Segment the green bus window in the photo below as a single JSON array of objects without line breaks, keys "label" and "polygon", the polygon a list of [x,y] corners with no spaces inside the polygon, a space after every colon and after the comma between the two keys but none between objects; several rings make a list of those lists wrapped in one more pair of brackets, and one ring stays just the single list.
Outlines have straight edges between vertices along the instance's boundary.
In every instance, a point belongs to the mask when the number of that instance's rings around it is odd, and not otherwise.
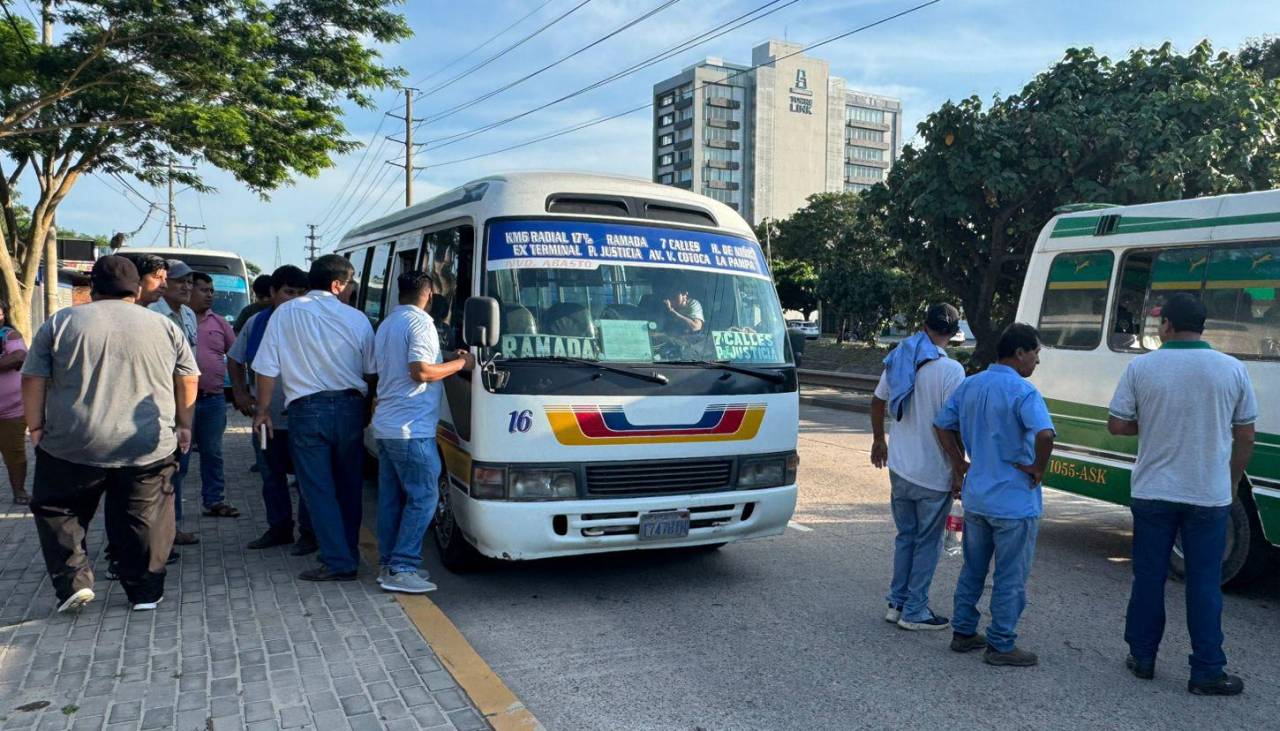
[{"label": "green bus window", "polygon": [[1210,257],[1204,291],[1204,300],[1207,312],[1204,338],[1220,351],[1247,358],[1280,359],[1280,304],[1277,300],[1277,292],[1280,288],[1280,244],[1215,250]]},{"label": "green bus window", "polygon": [[1151,279],[1142,313],[1141,348],[1145,350],[1157,349],[1162,345],[1159,335],[1160,323],[1159,310],[1168,297],[1180,292],[1186,292],[1197,296],[1201,295],[1209,257],[1208,249],[1203,248],[1165,250],[1156,254],[1152,264]]},{"label": "green bus window", "polygon": [[1114,350],[1134,352],[1141,352],[1140,339],[1143,321],[1143,305],[1151,280],[1152,267],[1155,254],[1151,252],[1136,252],[1126,256],[1122,262],[1121,271],[1117,284],[1117,293],[1114,306],[1109,346]]},{"label": "green bus window", "polygon": [[1095,349],[1101,341],[1106,303],[1115,256],[1109,250],[1095,252],[1060,254],[1052,261],[1038,327],[1043,345],[1056,348],[1079,349]]}]

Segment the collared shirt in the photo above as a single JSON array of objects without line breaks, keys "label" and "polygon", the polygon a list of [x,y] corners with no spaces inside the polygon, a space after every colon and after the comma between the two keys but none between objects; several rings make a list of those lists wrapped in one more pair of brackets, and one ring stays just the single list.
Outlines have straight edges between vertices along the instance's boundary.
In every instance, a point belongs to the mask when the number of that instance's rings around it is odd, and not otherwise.
[{"label": "collared shirt", "polygon": [[194,350],[197,346],[197,334],[198,330],[195,313],[186,305],[180,305],[180,313],[175,313],[166,300],[162,298],[148,306],[149,309],[166,317],[175,323],[183,333],[190,347]]},{"label": "collared shirt", "polygon": [[983,372],[967,378],[950,397],[933,423],[941,429],[959,431],[972,465],[964,481],[962,500],[967,511],[994,518],[1017,518],[1038,517],[1042,511],[1042,490],[1028,474],[1018,469],[1015,465],[1029,465],[1035,462],[1035,437],[1041,431],[1055,429],[1043,397],[1033,385],[1008,366],[993,363]]},{"label": "collared shirt", "polygon": [[1132,498],[1169,501],[1202,506],[1224,506],[1232,503],[1230,464],[1233,426],[1252,424],[1258,419],[1258,407],[1247,369],[1240,360],[1213,350],[1205,341],[1169,341],[1156,351],[1133,358],[1121,378],[1109,408],[1110,415],[1139,424],[1137,461],[1133,473],[1131,493]]},{"label": "collared shirt", "polygon": [[[249,393],[256,398],[257,391],[255,373],[252,368],[252,362],[248,357],[248,344],[258,316],[269,316],[260,312],[251,316],[246,322],[244,327],[228,352],[227,357],[245,366],[249,371],[247,375]],[[278,431],[287,430],[287,418],[285,408],[285,388],[282,383],[278,383],[273,392],[269,410],[274,430]]]},{"label": "collared shirt", "polygon": [[380,325],[375,340],[375,349],[378,374],[377,405],[372,422],[375,439],[434,438],[439,417],[439,408],[443,391],[443,382],[419,383],[409,377],[409,364],[420,362],[435,364],[443,362],[433,318],[414,305],[399,305]]},{"label": "collared shirt", "polygon": [[282,377],[287,405],[298,398],[326,391],[358,390],[362,395],[368,391],[363,375],[376,373],[373,329],[367,317],[360,311],[344,303],[332,294],[321,290],[313,290],[282,305],[272,315],[253,363],[256,373],[272,377]]},{"label": "collared shirt", "polygon": [[226,367],[225,358],[236,339],[231,325],[221,316],[210,309],[197,318],[197,339],[196,356],[200,371],[199,388],[200,393],[222,393],[225,385]]}]

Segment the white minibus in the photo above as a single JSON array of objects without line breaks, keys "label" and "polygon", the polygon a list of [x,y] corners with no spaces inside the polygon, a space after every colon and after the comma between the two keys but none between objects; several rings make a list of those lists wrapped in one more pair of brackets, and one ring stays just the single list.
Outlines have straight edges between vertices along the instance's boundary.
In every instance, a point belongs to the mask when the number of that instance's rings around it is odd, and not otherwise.
[{"label": "white minibus", "polygon": [[432,534],[447,568],[463,571],[480,556],[516,560],[624,550],[692,546],[709,547],[783,532],[796,502],[798,406],[797,380],[782,313],[764,256],[747,223],[729,206],[677,188],[631,179],[566,173],[517,173],[485,177],[350,231],[337,247],[354,264],[359,288],[352,302],[376,325],[397,302],[396,277],[410,269],[431,270],[442,280],[431,310],[445,350],[469,345],[482,365],[447,380],[437,443],[445,466]]}]

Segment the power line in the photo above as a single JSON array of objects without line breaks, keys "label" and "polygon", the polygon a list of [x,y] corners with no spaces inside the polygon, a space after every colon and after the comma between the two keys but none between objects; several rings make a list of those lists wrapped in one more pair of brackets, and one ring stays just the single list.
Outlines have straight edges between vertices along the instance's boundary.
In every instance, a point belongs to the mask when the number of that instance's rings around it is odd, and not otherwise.
[{"label": "power line", "polygon": [[[769,65],[823,46],[905,16],[941,2],[943,0],[931,0],[802,48],[794,52],[772,59],[768,62],[754,65],[743,69],[715,82],[706,82],[694,88],[693,93],[700,93],[706,86],[717,84],[740,75],[749,73],[763,66]],[[496,150],[425,166],[427,169],[453,165],[499,154],[565,135],[652,107],[654,102],[649,102],[614,114],[608,115]]]},{"label": "power line", "polygon": [[[334,233],[341,231],[366,201],[371,193],[381,185],[388,175],[394,175],[394,170],[390,167],[383,167],[378,175],[370,185],[366,187],[363,194],[359,200],[345,217],[333,223],[320,234],[320,238],[327,238]],[[386,193],[385,189],[382,195],[376,200],[380,200]]]},{"label": "power line", "polygon": [[414,86],[421,86],[474,54],[550,4],[553,0],[545,0],[541,4],[483,42],[466,53],[415,83]]},{"label": "power line", "polygon": [[[377,149],[373,154],[370,163],[354,186],[347,185],[342,193],[343,197],[341,203],[330,208],[333,213],[333,219],[328,214],[323,218],[329,220],[328,227],[333,228],[333,221],[337,220],[352,202],[360,189],[364,187],[371,174],[376,170],[380,170],[379,177],[387,170],[377,165],[373,162],[380,158],[388,142],[384,136],[379,143]],[[323,219],[317,226],[326,225]],[[384,114],[383,120],[387,119]]]},{"label": "power line", "polygon": [[713,27],[626,68],[579,89],[533,108],[471,130],[429,140],[426,144],[428,150],[443,148],[528,116],[573,98],[577,97],[699,46],[780,11],[800,1],[794,0],[778,5],[783,0],[772,0],[730,20]]},{"label": "power line", "polygon": [[333,201],[327,208],[324,216],[316,225],[324,225],[337,209],[337,203],[343,199],[344,195],[349,195],[351,190],[350,184],[363,166],[369,155],[369,151],[386,121],[386,113],[384,113],[369,140],[363,147],[363,152],[359,161],[348,177],[346,182],[339,190]]},{"label": "power line", "polygon": [[569,60],[680,2],[682,0],[666,0],[659,5],[620,26],[607,34],[576,50],[522,77],[473,99],[423,119],[419,124],[419,128],[425,124],[440,121],[504,92]]},{"label": "power line", "polygon": [[432,95],[450,86],[460,80],[508,54],[591,2],[593,0],[582,0],[578,4],[568,10],[501,51],[472,66],[466,70],[444,82],[418,95],[418,98],[424,98]]}]

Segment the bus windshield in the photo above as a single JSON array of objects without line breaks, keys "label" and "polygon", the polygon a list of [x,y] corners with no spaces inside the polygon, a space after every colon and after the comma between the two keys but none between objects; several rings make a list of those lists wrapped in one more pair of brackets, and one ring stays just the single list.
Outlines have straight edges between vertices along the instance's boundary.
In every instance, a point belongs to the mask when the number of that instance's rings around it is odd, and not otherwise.
[{"label": "bus windshield", "polygon": [[489,224],[487,292],[501,303],[501,337],[495,354],[503,359],[578,358],[596,361],[640,363],[713,361],[760,365],[781,365],[787,362],[785,323],[758,244],[752,241],[722,234],[678,229],[560,220],[502,221]]},{"label": "bus windshield", "polygon": [[195,253],[175,252],[174,257],[182,260],[194,270],[208,274],[213,281],[215,293],[212,308],[215,313],[233,322],[242,309],[249,304],[249,293],[245,267],[241,258],[205,253],[201,254]]}]

